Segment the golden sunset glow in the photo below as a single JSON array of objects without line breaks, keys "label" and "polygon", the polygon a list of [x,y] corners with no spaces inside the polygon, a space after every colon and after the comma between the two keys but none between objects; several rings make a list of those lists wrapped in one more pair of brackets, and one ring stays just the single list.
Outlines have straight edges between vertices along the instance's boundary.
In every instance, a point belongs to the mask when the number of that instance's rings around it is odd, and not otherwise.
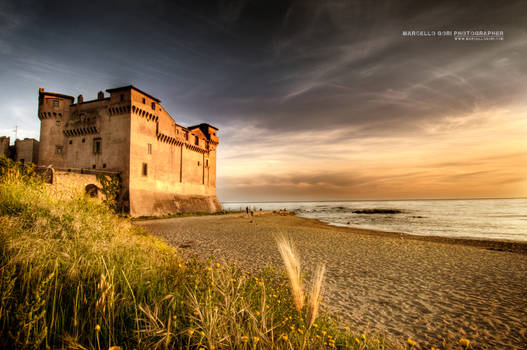
[{"label": "golden sunset glow", "polygon": [[[239,200],[248,199],[251,195],[270,200],[277,195],[286,200],[335,199],[376,199],[516,197],[527,196],[527,110],[519,108],[515,110],[496,110],[444,118],[433,125],[425,122],[418,126],[420,133],[389,137],[368,137],[354,138],[355,129],[349,129],[315,132],[293,132],[281,136],[280,140],[254,130],[237,130],[239,146],[222,147],[220,161],[223,165],[219,173],[221,190],[234,193],[233,197]],[[259,141],[251,141],[244,135],[250,135]],[[242,146],[249,144],[250,148]]]},{"label": "golden sunset glow", "polygon": [[[81,12],[68,5],[51,8],[44,3],[0,5],[1,94],[0,99],[0,135],[39,138],[35,92],[42,86],[48,91],[66,91],[73,96],[81,94],[89,101],[104,87],[135,85],[159,98],[180,126],[205,122],[219,128],[220,143],[217,162],[218,197],[221,202],[238,201],[517,197],[527,197],[527,64],[527,35],[524,22],[525,4],[520,1],[496,4],[441,2],[426,4],[413,0],[402,6],[397,2],[333,1],[280,2],[272,5],[242,1],[215,6],[161,2],[151,7],[133,2],[126,10],[112,2],[104,14],[121,12],[122,16],[102,16],[97,7],[83,7]],[[488,40],[459,40],[453,35],[428,35],[431,31],[468,33],[481,30],[497,33]],[[60,13],[63,18],[79,17],[75,23],[48,20]],[[137,13],[150,13],[143,21],[137,21]],[[408,35],[408,31],[422,31],[426,36]],[[137,43],[148,43],[148,49],[138,49]]]}]

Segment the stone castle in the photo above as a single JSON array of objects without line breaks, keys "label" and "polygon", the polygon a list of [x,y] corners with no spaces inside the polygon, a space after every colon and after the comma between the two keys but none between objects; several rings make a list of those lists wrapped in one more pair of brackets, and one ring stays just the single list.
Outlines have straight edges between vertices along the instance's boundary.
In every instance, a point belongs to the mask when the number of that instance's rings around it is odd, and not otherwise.
[{"label": "stone castle", "polygon": [[10,158],[23,164],[27,163],[31,163],[38,164],[38,151],[39,143],[37,140],[30,138],[26,138],[22,140],[16,139],[13,146],[10,145],[10,137],[0,136],[0,155],[4,155]]},{"label": "stone castle", "polygon": [[204,123],[187,127],[179,126],[162,106],[159,99],[132,86],[107,89],[108,97],[101,90],[96,100],[84,101],[80,94],[76,103],[72,96],[39,90],[38,116],[41,122],[38,162],[39,167],[52,167],[58,171],[73,172],[85,174],[119,174],[121,181],[121,199],[132,217],[142,216],[161,215],[185,212],[214,212],[222,209],[216,195],[216,151],[219,141],[216,127]]}]

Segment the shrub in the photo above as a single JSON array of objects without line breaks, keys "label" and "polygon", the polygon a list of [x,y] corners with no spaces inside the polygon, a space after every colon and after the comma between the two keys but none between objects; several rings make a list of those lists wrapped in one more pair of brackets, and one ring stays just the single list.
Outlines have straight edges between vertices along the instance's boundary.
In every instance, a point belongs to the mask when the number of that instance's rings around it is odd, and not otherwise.
[{"label": "shrub", "polygon": [[62,191],[33,179],[28,169],[8,162],[0,180],[0,348],[38,348],[105,349],[117,345],[127,349],[183,349],[280,348],[287,349],[336,347],[341,348],[380,349],[385,347],[383,339],[357,338],[348,330],[339,330],[335,322],[323,312],[318,317],[313,309],[296,311],[285,273],[270,267],[253,274],[244,273],[234,264],[220,265],[212,261],[182,260],[175,250],[131,224],[130,220],[118,217],[106,206],[86,196]]}]

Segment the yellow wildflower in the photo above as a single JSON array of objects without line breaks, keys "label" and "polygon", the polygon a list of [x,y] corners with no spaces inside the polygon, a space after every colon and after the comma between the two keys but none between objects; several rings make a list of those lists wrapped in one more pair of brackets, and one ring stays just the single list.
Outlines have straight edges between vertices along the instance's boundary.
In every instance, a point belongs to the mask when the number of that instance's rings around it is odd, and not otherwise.
[{"label": "yellow wildflower", "polygon": [[111,350],[121,350],[121,347],[119,346],[112,346],[108,349]]},{"label": "yellow wildflower", "polygon": [[206,268],[209,270],[207,271],[212,271],[212,268],[210,267]]},{"label": "yellow wildflower", "polygon": [[361,338],[364,340],[366,340],[366,337],[364,333],[362,335],[361,333]]},{"label": "yellow wildflower", "polygon": [[260,313],[261,312],[257,311],[254,313],[258,316],[260,316]]},{"label": "yellow wildflower", "polygon": [[412,347],[413,347],[417,344],[416,343],[415,341],[410,339],[409,337],[408,340],[408,344]]},{"label": "yellow wildflower", "polygon": [[243,336],[242,335],[241,340],[243,343],[247,343],[248,341],[248,336]]},{"label": "yellow wildflower", "polygon": [[359,344],[360,344],[360,342],[359,338],[355,337],[355,341]]},{"label": "yellow wildflower", "polygon": [[324,336],[325,336],[327,332],[323,330],[322,332],[321,330],[321,334]]},{"label": "yellow wildflower", "polygon": [[209,348],[209,350],[214,350],[217,348],[213,345],[210,345]]},{"label": "yellow wildflower", "polygon": [[200,335],[202,336],[206,336],[205,335],[204,331],[200,331]]},{"label": "yellow wildflower", "polygon": [[318,328],[318,325],[315,323],[314,322],[312,326],[315,328]]},{"label": "yellow wildflower", "polygon": [[98,332],[101,330],[100,324],[99,326],[98,323],[95,327],[95,331]]},{"label": "yellow wildflower", "polygon": [[260,338],[256,336],[254,337],[253,338],[254,343],[258,343],[260,339]]},{"label": "yellow wildflower", "polygon": [[220,264],[218,263],[216,263],[216,267],[219,268],[220,268]]},{"label": "yellow wildflower", "polygon": [[282,335],[282,339],[285,341],[289,340],[288,339],[287,335]]},{"label": "yellow wildflower", "polygon": [[298,331],[298,333],[303,334],[304,334],[304,331],[303,330],[299,328]]},{"label": "yellow wildflower", "polygon": [[350,330],[350,328],[346,326],[345,325],[344,330],[347,332],[351,331]]},{"label": "yellow wildflower", "polygon": [[468,348],[468,347],[470,344],[470,340],[469,340],[465,338],[462,338],[459,340],[459,344]]},{"label": "yellow wildflower", "polygon": [[182,266],[181,262],[179,265],[178,263],[178,267],[181,268]]},{"label": "yellow wildflower", "polygon": [[189,330],[188,331],[188,335],[191,336],[193,335],[195,331],[191,329]]}]

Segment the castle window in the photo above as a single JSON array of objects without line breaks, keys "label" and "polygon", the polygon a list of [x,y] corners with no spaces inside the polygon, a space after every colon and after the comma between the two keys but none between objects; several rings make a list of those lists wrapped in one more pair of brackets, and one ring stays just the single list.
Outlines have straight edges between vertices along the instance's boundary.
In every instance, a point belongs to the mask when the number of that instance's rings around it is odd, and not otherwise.
[{"label": "castle window", "polygon": [[120,94],[120,100],[121,102],[124,101],[124,94]]},{"label": "castle window", "polygon": [[85,138],[82,138],[82,143],[85,143]]},{"label": "castle window", "polygon": [[144,98],[142,98],[142,103],[145,104],[146,104],[146,99]]},{"label": "castle window", "polygon": [[195,145],[198,145],[199,147],[199,137],[197,136],[195,136]]},{"label": "castle window", "polygon": [[61,122],[60,124],[60,121],[56,121],[56,125],[59,126],[60,126]]},{"label": "castle window", "polygon": [[103,166],[101,167],[106,168],[106,163],[103,163]]},{"label": "castle window", "polygon": [[142,174],[143,176],[147,176],[148,174],[148,168],[147,163],[143,163],[142,166]]},{"label": "castle window", "polygon": [[188,140],[188,132],[185,132],[185,140],[189,141]]},{"label": "castle window", "polygon": [[154,111],[155,109],[155,102],[152,102],[151,105],[151,107]]},{"label": "castle window", "polygon": [[99,138],[97,138],[93,140],[93,153],[96,154],[101,154],[102,152],[102,140]]},{"label": "castle window", "polygon": [[198,161],[197,164],[199,167],[201,165],[200,161]]},{"label": "castle window", "polygon": [[207,168],[209,165],[209,161],[210,160],[206,159],[206,164],[205,162]]},{"label": "castle window", "polygon": [[56,145],[55,152],[57,154],[61,155],[63,152],[63,147],[58,145]]},{"label": "castle window", "polygon": [[152,144],[148,143],[150,144],[147,144],[147,152],[148,154],[152,154]]},{"label": "castle window", "polygon": [[59,101],[57,100],[53,100],[53,107],[59,107]]},{"label": "castle window", "polygon": [[71,145],[72,144],[72,140],[69,140],[69,144]]},{"label": "castle window", "polygon": [[92,166],[92,169],[96,169],[96,165],[94,163]]}]

